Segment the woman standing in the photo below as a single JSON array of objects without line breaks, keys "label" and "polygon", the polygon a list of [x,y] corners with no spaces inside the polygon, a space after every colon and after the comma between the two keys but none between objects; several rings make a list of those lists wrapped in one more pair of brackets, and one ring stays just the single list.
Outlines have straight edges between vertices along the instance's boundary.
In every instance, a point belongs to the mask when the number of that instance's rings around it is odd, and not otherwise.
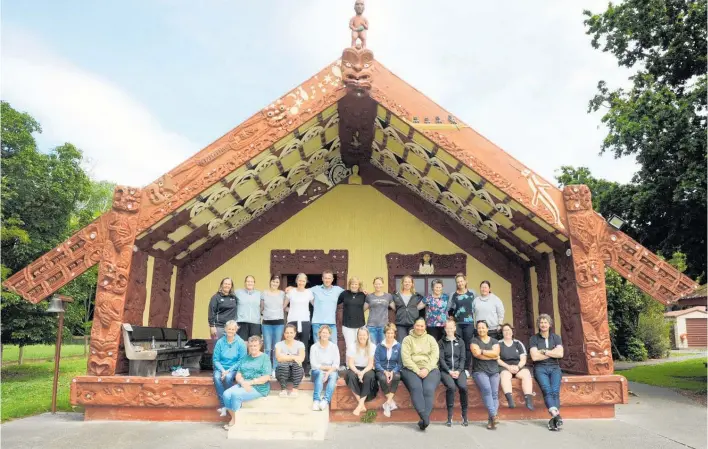
[{"label": "woman standing", "polygon": [[[276,358],[278,362],[278,367],[276,371],[276,377],[281,387],[280,397],[297,397],[299,386],[304,376],[304,371],[302,365],[305,358],[306,347],[302,342],[295,339],[296,333],[296,328],[292,323],[285,326],[282,342],[278,342],[275,346]],[[288,394],[287,387],[287,383],[292,383],[293,387],[292,391]]]},{"label": "woman standing", "polygon": [[358,404],[352,413],[357,417],[362,411],[366,412],[365,401],[373,399],[377,392],[376,380],[374,370],[374,361],[375,347],[370,341],[370,337],[367,328],[363,327],[357,331],[357,342],[353,349],[347,353],[347,363],[348,369],[346,375],[346,383],[351,390]]},{"label": "woman standing", "polygon": [[401,290],[393,295],[394,308],[396,312],[395,322],[397,331],[396,338],[400,344],[403,340],[410,333],[416,320],[420,317],[420,310],[425,309],[425,304],[422,295],[416,293],[412,276],[406,275],[401,280]]},{"label": "woman standing", "polygon": [[[335,344],[330,341],[331,331],[329,325],[322,325],[318,331],[318,342],[312,345],[310,352],[311,362],[311,377],[314,385],[313,394],[313,404],[312,408],[314,411],[327,410],[335,390],[338,377],[338,369],[340,361],[340,357],[339,350]],[[324,397],[322,399],[322,390],[325,384],[327,385]]]},{"label": "woman standing", "polygon": [[392,323],[388,323],[385,327],[384,332],[385,337],[383,342],[376,347],[374,358],[375,362],[376,377],[380,388],[384,394],[387,400],[383,405],[384,415],[390,417],[392,411],[398,408],[393,398],[397,390],[400,379],[400,371],[402,367],[401,358],[401,345],[396,339],[396,325]]},{"label": "woman standing", "polygon": [[541,314],[537,319],[537,325],[540,332],[530,338],[530,351],[531,357],[534,362],[534,375],[543,393],[545,404],[552,417],[548,424],[549,430],[555,431],[560,429],[563,423],[560,413],[560,389],[562,374],[558,361],[563,358],[564,352],[560,336],[550,331],[553,321],[549,315]]},{"label": "woman standing", "polygon": [[498,341],[488,335],[488,327],[486,321],[477,321],[477,337],[473,338],[471,348],[472,355],[475,359],[473,366],[473,378],[481,394],[483,401],[488,412],[488,420],[487,429],[494,430],[498,422],[498,416],[497,414],[499,405],[498,396],[499,385],[500,381],[498,360],[500,350]]},{"label": "woman standing", "polygon": [[364,308],[366,297],[362,290],[363,286],[358,277],[350,277],[348,284],[348,289],[341,293],[338,299],[338,304],[343,304],[342,317],[342,331],[345,342],[347,352],[354,347],[356,340],[357,330],[365,325]]},{"label": "woman standing", "polygon": [[426,320],[427,332],[437,341],[441,339],[444,333],[444,329],[447,319],[449,307],[449,298],[447,294],[443,293],[443,282],[439,279],[434,279],[431,283],[432,293],[425,298],[424,302],[426,309]]},{"label": "woman standing", "polygon": [[263,317],[263,336],[265,352],[270,359],[273,368],[272,376],[274,379],[277,365],[274,349],[274,345],[282,338],[284,327],[284,307],[285,293],[279,289],[280,283],[280,279],[278,275],[271,276],[268,290],[264,290],[261,295],[261,306]]},{"label": "woman standing", "polygon": [[363,310],[369,310],[369,314],[368,318],[367,327],[370,333],[373,345],[378,345],[384,338],[384,327],[388,322],[388,311],[393,305],[393,300],[392,295],[383,291],[383,278],[377,277],[373,280],[374,292],[366,296],[366,303]]},{"label": "woman standing", "polygon": [[466,360],[465,344],[463,340],[456,336],[456,324],[453,318],[449,318],[445,326],[445,337],[439,341],[439,346],[440,354],[439,363],[441,375],[441,380],[446,389],[446,403],[448,416],[446,425],[451,428],[453,413],[455,391],[459,390],[462,420],[462,426],[468,426],[467,414],[468,406],[467,376],[465,372]]},{"label": "woman standing", "polygon": [[497,340],[502,339],[501,330],[501,325],[504,321],[505,310],[501,299],[491,292],[491,282],[484,280],[480,285],[480,295],[474,300],[474,316],[477,323],[481,320],[487,322],[489,331],[488,335]]},{"label": "woman standing", "polygon": [[208,322],[210,330],[211,339],[220,339],[224,334],[224,327],[225,323],[232,320],[236,321],[237,303],[233,288],[233,282],[231,278],[224,278],[220,284],[219,290],[211,298],[209,303],[208,318]]},{"label": "woman standing", "polygon": [[213,379],[218,399],[221,407],[217,410],[222,416],[226,416],[226,412],[224,397],[224,392],[233,385],[235,376],[241,362],[246,354],[246,346],[243,340],[237,335],[238,327],[236,321],[232,320],[225,323],[225,333],[216,343],[213,350]]},{"label": "woman standing", "polygon": [[530,371],[526,366],[527,358],[527,354],[524,345],[520,341],[513,338],[513,328],[509,323],[502,325],[503,339],[499,342],[500,350],[500,357],[497,361],[501,368],[500,377],[501,387],[510,408],[515,408],[512,392],[512,378],[516,378],[521,379],[525,402],[526,407],[530,410],[534,410],[533,401],[533,383]]},{"label": "woman standing", "polygon": [[408,390],[414,407],[420,418],[418,425],[421,430],[425,430],[430,425],[430,415],[434,406],[435,390],[440,382],[440,372],[438,368],[439,356],[439,347],[435,339],[426,332],[426,320],[419,317],[415,322],[412,332],[403,340],[401,354],[402,363],[401,378]]},{"label": "woman standing", "polygon": [[239,335],[244,341],[248,340],[251,336],[257,335],[261,336],[261,292],[255,289],[255,279],[252,275],[248,275],[244,280],[244,288],[240,289],[235,292],[238,304],[237,321],[239,325]]},{"label": "woman standing", "polygon": [[248,353],[243,359],[239,366],[235,379],[236,385],[228,389],[224,394],[224,398],[225,406],[231,418],[230,422],[223,427],[227,430],[235,424],[235,412],[239,410],[244,402],[249,401],[267,396],[270,391],[270,378],[271,366],[269,357],[261,351],[262,345],[262,340],[260,336],[251,336],[248,341]]},{"label": "woman standing", "polygon": [[309,364],[309,352],[308,348],[311,332],[311,327],[309,306],[314,300],[314,296],[310,289],[306,289],[307,277],[304,273],[299,273],[296,278],[296,288],[290,288],[286,294],[285,298],[284,307],[288,308],[287,323],[293,325],[297,332],[296,339],[302,342],[306,348],[304,362],[306,368]]},{"label": "woman standing", "polygon": [[451,297],[449,314],[454,317],[461,336],[465,344],[465,355],[466,365],[464,369],[469,377],[469,366],[472,362],[472,356],[470,350],[471,341],[474,336],[475,327],[474,308],[474,302],[477,295],[467,287],[467,281],[464,274],[458,273],[455,278],[457,290]]}]

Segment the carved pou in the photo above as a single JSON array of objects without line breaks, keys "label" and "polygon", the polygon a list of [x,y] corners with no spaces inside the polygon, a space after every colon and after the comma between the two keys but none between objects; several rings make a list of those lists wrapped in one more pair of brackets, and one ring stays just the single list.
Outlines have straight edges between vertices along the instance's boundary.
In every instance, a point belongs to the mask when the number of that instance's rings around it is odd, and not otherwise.
[{"label": "carved pou", "polygon": [[372,50],[364,49],[346,48],[342,54],[341,62],[342,80],[344,85],[349,89],[356,91],[358,95],[364,94],[369,92],[372,86],[372,80],[374,57]]}]

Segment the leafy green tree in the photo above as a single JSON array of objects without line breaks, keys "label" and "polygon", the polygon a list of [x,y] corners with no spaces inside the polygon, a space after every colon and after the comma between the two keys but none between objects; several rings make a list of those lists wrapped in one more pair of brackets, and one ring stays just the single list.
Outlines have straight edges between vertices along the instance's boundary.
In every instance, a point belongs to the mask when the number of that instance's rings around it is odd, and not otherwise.
[{"label": "leafy green tree", "polygon": [[609,130],[600,152],[610,151],[616,157],[635,155],[640,167],[627,191],[634,193],[624,208],[613,211],[627,216],[632,225],[625,231],[652,250],[668,254],[680,251],[686,254],[688,262],[687,275],[696,277],[706,272],[706,249],[707,210],[706,181],[707,177],[706,108],[707,83],[706,66],[707,49],[706,0],[627,0],[619,4],[609,3],[607,10],[599,15],[585,10],[586,33],[591,36],[593,47],[615,55],[620,66],[636,69],[630,89],[612,88],[601,80],[598,85],[598,92],[589,104],[589,111],[605,111],[602,120]]}]

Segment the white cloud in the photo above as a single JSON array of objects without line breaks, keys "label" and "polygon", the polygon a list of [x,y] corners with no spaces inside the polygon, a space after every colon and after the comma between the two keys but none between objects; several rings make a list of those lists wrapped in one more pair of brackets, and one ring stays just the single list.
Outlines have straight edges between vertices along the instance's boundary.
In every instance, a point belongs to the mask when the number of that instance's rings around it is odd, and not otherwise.
[{"label": "white cloud", "polygon": [[38,138],[42,150],[70,142],[81,149],[89,160],[89,169],[94,178],[110,180],[119,184],[138,186],[146,185],[198,150],[197,146],[182,136],[165,128],[154,115],[137,100],[111,82],[63,60],[30,33],[21,29],[6,27],[3,31],[2,97],[16,109],[28,112],[40,122],[43,132]]}]

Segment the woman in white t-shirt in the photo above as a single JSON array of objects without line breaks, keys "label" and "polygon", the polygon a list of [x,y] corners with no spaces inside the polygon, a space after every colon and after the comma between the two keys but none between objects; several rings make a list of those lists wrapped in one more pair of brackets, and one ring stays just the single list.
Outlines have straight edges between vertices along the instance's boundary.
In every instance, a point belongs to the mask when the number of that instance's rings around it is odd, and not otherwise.
[{"label": "woman in white t-shirt", "polygon": [[[278,342],[275,346],[276,357],[278,364],[276,371],[276,378],[281,387],[280,397],[298,397],[298,388],[304,376],[304,371],[302,365],[305,358],[306,347],[301,341],[295,340],[296,328],[293,324],[287,324],[285,328],[282,341]],[[288,394],[287,387],[288,382],[293,384],[293,388]]]},{"label": "woman in white t-shirt", "polygon": [[311,291],[305,288],[307,283],[307,276],[303,273],[299,273],[296,278],[296,288],[289,288],[285,296],[284,306],[287,311],[287,323],[294,325],[297,333],[295,338],[303,343],[306,347],[305,358],[303,364],[308,372],[309,362],[309,343],[311,332],[310,312],[309,308],[310,304],[314,302],[314,297]]},{"label": "woman in white t-shirt", "polygon": [[377,394],[377,386],[374,368],[374,364],[375,346],[371,343],[368,329],[362,326],[357,333],[357,340],[356,345],[347,352],[347,363],[348,369],[346,373],[346,383],[351,390],[358,404],[353,413],[356,417],[362,412],[366,411],[365,403],[367,399],[372,400]]}]

